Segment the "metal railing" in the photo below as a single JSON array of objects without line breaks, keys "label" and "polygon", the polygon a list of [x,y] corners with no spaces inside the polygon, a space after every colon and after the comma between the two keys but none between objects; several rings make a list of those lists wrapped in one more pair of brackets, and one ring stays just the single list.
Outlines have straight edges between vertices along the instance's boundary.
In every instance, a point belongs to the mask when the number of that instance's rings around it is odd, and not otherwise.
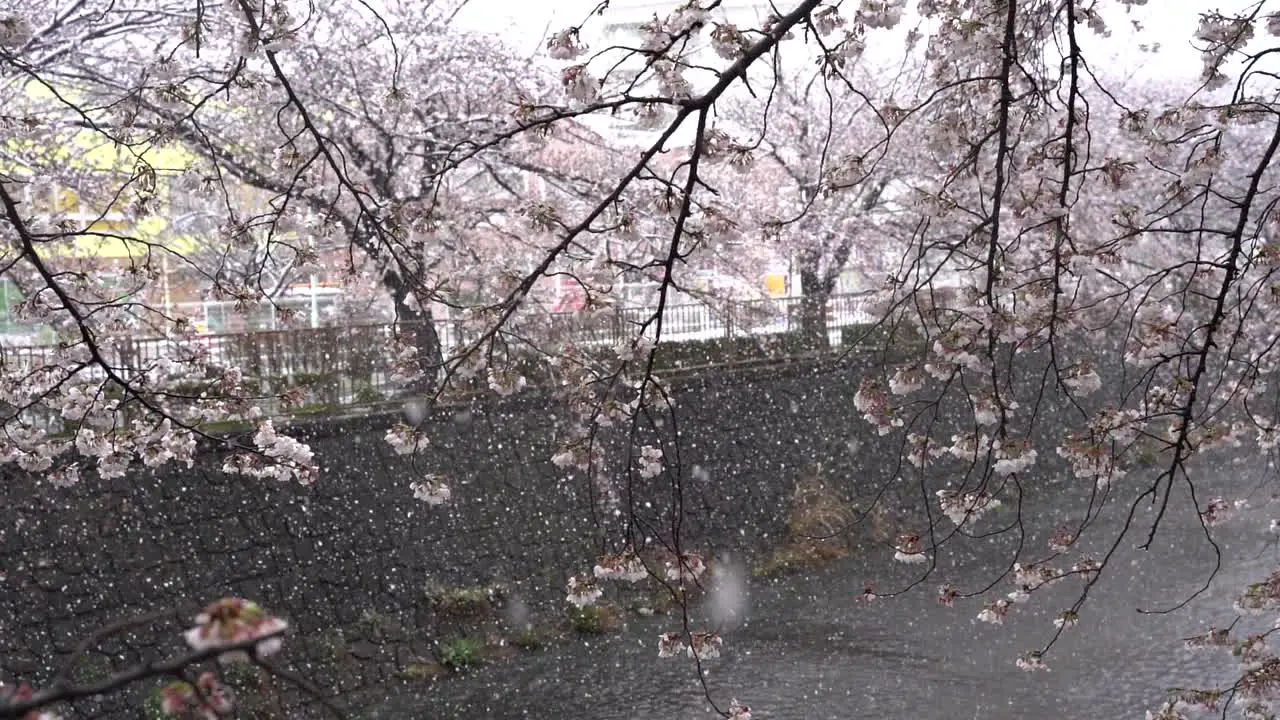
[{"label": "metal railing", "polygon": [[[180,339],[156,338],[133,338],[114,341],[102,349],[109,364],[125,377],[163,358],[180,359],[198,353],[214,362],[238,368],[245,377],[257,382],[262,393],[282,390],[285,385],[312,384],[318,404],[349,404],[382,397],[390,388],[391,369],[385,353],[398,328],[393,323],[188,336]],[[803,298],[788,298],[724,303],[717,307],[699,303],[666,306],[661,314],[661,343],[776,335],[800,330]],[[658,332],[657,308],[623,308],[586,312],[553,314],[538,326],[547,337],[521,333],[530,340],[582,346],[618,346],[642,331],[651,338]],[[873,322],[864,295],[840,295],[827,298],[825,323],[834,345],[839,343],[840,328]],[[10,372],[52,363],[65,364],[64,351],[56,346],[0,347],[0,368]],[[463,342],[471,341],[460,322],[443,319],[434,321],[445,358],[460,349]],[[84,370],[100,380],[106,375],[99,367]]]}]

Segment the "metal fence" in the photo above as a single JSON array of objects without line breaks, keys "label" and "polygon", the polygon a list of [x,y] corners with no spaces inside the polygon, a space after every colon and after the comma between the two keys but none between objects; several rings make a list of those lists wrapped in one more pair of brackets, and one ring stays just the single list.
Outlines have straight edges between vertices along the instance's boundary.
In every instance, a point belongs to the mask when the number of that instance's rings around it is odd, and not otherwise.
[{"label": "metal fence", "polygon": [[[398,329],[395,324],[374,324],[221,334],[203,334],[179,339],[139,338],[120,340],[102,349],[110,365],[127,378],[132,370],[145,367],[162,358],[179,359],[199,354],[220,365],[236,367],[265,394],[282,391],[287,386],[307,385],[311,405],[341,405],[381,399],[389,389],[391,370],[385,352]],[[665,306],[661,314],[661,343],[736,337],[769,336],[799,330],[802,298],[777,298],[768,300],[725,303],[717,307],[701,303]],[[531,330],[522,328],[522,335],[533,340],[585,346],[618,346],[642,331],[651,338],[658,332],[657,308],[619,308],[603,311],[553,314]],[[827,298],[826,325],[834,345],[839,343],[840,328],[873,322],[863,295],[844,295]],[[0,368],[12,371],[65,361],[58,356],[64,351],[54,346],[0,347]],[[439,319],[434,323],[446,358],[459,349],[462,343],[471,341],[460,322]]]}]

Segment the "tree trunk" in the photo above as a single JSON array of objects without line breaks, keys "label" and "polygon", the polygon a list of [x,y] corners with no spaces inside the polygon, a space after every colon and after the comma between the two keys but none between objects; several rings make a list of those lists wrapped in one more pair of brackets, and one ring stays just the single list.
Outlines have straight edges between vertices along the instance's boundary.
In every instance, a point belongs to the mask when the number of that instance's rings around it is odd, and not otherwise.
[{"label": "tree trunk", "polygon": [[827,350],[830,344],[826,317],[830,287],[812,271],[802,268],[800,273],[801,279],[801,293],[799,312],[799,330],[803,346],[808,350],[819,351]]},{"label": "tree trunk", "polygon": [[396,319],[397,331],[416,349],[419,374],[418,378],[405,389],[412,394],[429,395],[437,389],[443,365],[443,349],[438,330],[435,325],[433,314],[429,308],[417,309],[409,304],[410,289],[396,276],[390,273],[383,280],[392,292]]}]

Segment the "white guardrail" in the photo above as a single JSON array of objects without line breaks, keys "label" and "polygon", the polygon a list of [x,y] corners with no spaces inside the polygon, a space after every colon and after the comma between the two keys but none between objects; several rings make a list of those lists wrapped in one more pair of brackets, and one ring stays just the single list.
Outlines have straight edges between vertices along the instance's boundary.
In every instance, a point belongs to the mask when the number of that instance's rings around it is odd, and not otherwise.
[{"label": "white guardrail", "polygon": [[[717,310],[703,303],[666,306],[663,313],[661,343],[714,339],[724,337],[781,334],[798,329],[801,298],[786,297],[727,306],[728,310]],[[657,308],[626,308],[615,312],[615,316],[590,320],[583,313],[567,313],[556,316],[564,319],[567,332],[566,341],[581,345],[601,345],[614,344],[634,334],[640,325],[653,318]],[[839,344],[841,328],[875,322],[864,295],[838,295],[827,298],[826,322],[833,344]],[[52,346],[0,346],[0,365],[7,371],[27,369],[53,361],[58,349]],[[172,347],[171,341],[161,338],[141,338],[124,342],[111,361],[120,361],[122,366],[168,355]],[[205,347],[212,361],[225,360],[228,354],[225,349],[249,333],[198,335],[194,340]],[[277,368],[298,367],[298,372],[305,372],[308,358],[316,354],[313,349],[299,350],[297,359],[279,356],[292,354],[292,347],[274,346],[269,364]],[[457,327],[452,321],[435,322],[445,357],[458,347]],[[342,326],[331,326],[327,328],[269,331],[285,335],[330,332]],[[650,323],[645,334],[653,335],[656,323]],[[389,324],[382,327],[389,336],[394,326]]]}]

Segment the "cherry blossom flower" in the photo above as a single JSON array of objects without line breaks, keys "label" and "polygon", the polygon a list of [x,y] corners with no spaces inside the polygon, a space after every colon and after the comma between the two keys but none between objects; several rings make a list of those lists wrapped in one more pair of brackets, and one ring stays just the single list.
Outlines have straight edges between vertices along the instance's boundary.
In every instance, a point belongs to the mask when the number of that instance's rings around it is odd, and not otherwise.
[{"label": "cherry blossom flower", "polygon": [[[760,29],[762,33],[772,34],[777,26],[781,23],[782,18],[776,14],[771,13],[766,18]],[[794,39],[794,32],[789,30],[783,34],[781,39],[786,40]]]},{"label": "cherry blossom flower", "polygon": [[1014,584],[1022,588],[1034,589],[1057,582],[1063,578],[1064,574],[1046,563],[1036,564],[1030,564],[1014,563],[1012,570],[1011,579]]},{"label": "cherry blossom flower", "polygon": [[889,390],[891,394],[901,396],[909,395],[922,389],[925,384],[925,376],[922,370],[916,365],[906,365],[898,368],[890,379],[889,384]]},{"label": "cherry blossom flower", "polygon": [[668,558],[664,563],[668,580],[681,583],[697,580],[706,570],[706,566],[700,554],[695,552],[686,552],[677,557]]},{"label": "cherry blossom flower", "polygon": [[203,720],[217,720],[230,714],[234,708],[234,697],[230,690],[224,686],[213,672],[204,672],[199,676],[195,687],[184,681],[176,681],[164,686],[160,690],[160,699],[161,711],[170,717],[185,718],[199,718]]},{"label": "cherry blossom flower", "polygon": [[1074,434],[1069,435],[1065,443],[1057,448],[1057,453],[1072,464],[1075,476],[1079,478],[1093,478],[1099,490],[1104,490],[1114,481],[1124,477],[1125,471],[1116,467],[1115,458],[1108,447],[1102,443],[1085,440]]},{"label": "cherry blossom flower", "polygon": [[978,614],[976,619],[982,622],[991,624],[1002,625],[1011,605],[1007,600],[998,600],[986,604],[983,610]]},{"label": "cherry blossom flower", "polygon": [[841,57],[848,61],[855,61],[864,55],[867,49],[866,34],[861,25],[852,30],[846,30],[842,39],[837,49]]},{"label": "cherry blossom flower", "polygon": [[1082,361],[1069,371],[1064,378],[1064,383],[1081,396],[1089,396],[1102,388],[1102,381],[1091,362]]},{"label": "cherry blossom flower", "polygon": [[1266,643],[1266,636],[1261,634],[1255,634],[1236,644],[1231,653],[1239,659],[1242,671],[1254,671],[1262,668],[1266,661],[1271,655]]},{"label": "cherry blossom flower", "polygon": [[743,53],[749,42],[739,29],[733,24],[726,23],[724,24],[717,24],[710,34],[712,48],[715,53],[726,60],[737,60]]},{"label": "cherry blossom flower", "polygon": [[[0,709],[7,705],[17,703],[30,702],[34,695],[34,691],[27,683],[23,682],[17,685],[5,684],[0,684]],[[61,720],[61,716],[49,711],[41,710],[34,710],[23,716],[21,720]]]},{"label": "cherry blossom flower", "polygon": [[869,581],[864,584],[864,590],[856,599],[861,602],[869,602],[879,597],[875,591],[875,582]]},{"label": "cherry blossom flower", "polygon": [[[258,638],[263,639],[254,646],[255,653],[259,656],[271,655],[280,649],[282,642],[278,635],[288,628],[287,623],[280,619],[266,614],[256,603],[238,598],[229,597],[211,603],[195,619],[196,626],[184,632],[184,639],[193,650],[199,651],[243,644]],[[219,661],[224,663],[249,660],[249,655],[244,651],[238,650],[219,655]]]},{"label": "cherry blossom flower", "polygon": [[1010,439],[999,445],[995,453],[996,461],[993,468],[996,472],[1002,475],[1009,475],[1024,472],[1035,464],[1038,452],[1025,440],[1017,439]]},{"label": "cherry blossom flower", "polygon": [[1066,553],[1074,543],[1076,539],[1074,534],[1066,526],[1059,526],[1047,542],[1051,551],[1059,553]]},{"label": "cherry blossom flower", "polygon": [[1237,684],[1238,691],[1246,698],[1254,700],[1271,700],[1280,690],[1280,658],[1270,657],[1258,667],[1244,672]]},{"label": "cherry blossom flower", "polygon": [[397,423],[386,432],[385,441],[392,446],[397,455],[407,455],[416,452],[425,441],[414,428],[403,423]]},{"label": "cherry blossom flower", "polygon": [[877,427],[879,434],[884,436],[893,428],[903,426],[903,419],[897,416],[890,403],[888,395],[879,381],[872,378],[868,378],[863,380],[854,397],[854,405],[857,410],[862,413],[866,421]]},{"label": "cherry blossom flower", "polygon": [[1218,497],[1210,500],[1203,511],[1201,511],[1200,516],[1205,525],[1211,527],[1219,525],[1226,521],[1229,517],[1231,513],[1231,506],[1224,498]]},{"label": "cherry blossom flower", "polygon": [[949,584],[945,584],[939,587],[939,594],[938,598],[939,604],[945,607],[952,607],[955,599],[959,596],[959,591],[953,586]]},{"label": "cherry blossom flower", "polygon": [[1273,612],[1280,609],[1280,571],[1272,573],[1266,581],[1250,584],[1245,591],[1234,603],[1234,607],[1238,613],[1249,615],[1258,615]]},{"label": "cherry blossom flower", "polygon": [[[243,474],[258,478],[282,481],[295,480],[303,485],[308,485],[314,481],[318,473],[310,447],[292,438],[277,434],[272,421],[268,419],[260,422],[253,441],[261,457],[244,454],[233,455],[224,463],[223,470],[229,474]],[[99,461],[101,467],[106,457]]]},{"label": "cherry blossom flower", "polygon": [[939,499],[940,509],[953,523],[959,526],[970,520],[976,520],[989,511],[1001,506],[1001,501],[984,491],[962,493],[952,490],[938,490],[936,494]]},{"label": "cherry blossom flower", "polygon": [[696,0],[683,3],[668,15],[663,24],[667,33],[675,38],[701,28],[709,21],[710,13]]},{"label": "cherry blossom flower", "polygon": [[631,551],[626,551],[620,554],[608,554],[602,557],[593,570],[595,577],[604,580],[616,580],[633,583],[642,581],[648,577],[648,572],[640,558]]},{"label": "cherry blossom flower", "polygon": [[1280,37],[1280,13],[1271,13],[1266,16],[1266,28],[1269,35]]},{"label": "cherry blossom flower", "polygon": [[553,34],[547,41],[548,54],[555,60],[571,60],[586,52],[587,47],[579,42],[578,28],[568,28]]},{"label": "cherry blossom flower", "polygon": [[981,396],[973,398],[974,408],[974,422],[981,426],[987,426],[996,425],[1000,419],[1000,411],[995,399],[988,396]]},{"label": "cherry blossom flower", "polygon": [[1068,610],[1060,613],[1056,616],[1053,622],[1055,627],[1064,629],[1073,627],[1077,625],[1079,621],[1079,615],[1074,611]]},{"label": "cherry blossom flower", "polygon": [[685,650],[684,634],[675,632],[662,633],[659,637],[659,658],[669,658],[674,657]]},{"label": "cherry blossom flower", "polygon": [[572,576],[568,582],[566,600],[577,607],[582,607],[593,604],[600,599],[603,593],[597,584],[594,577],[586,575]]},{"label": "cherry blossom flower", "polygon": [[1155,712],[1146,711],[1146,720],[1188,720],[1187,716],[1178,710],[1178,700],[1171,699],[1162,704],[1159,710]]},{"label": "cherry blossom flower", "polygon": [[419,500],[433,507],[448,503],[452,497],[452,491],[449,485],[438,475],[426,475],[424,479],[410,484],[414,499]]},{"label": "cherry blossom flower", "polygon": [[954,457],[961,460],[972,461],[980,452],[984,452],[986,448],[990,446],[991,438],[985,434],[980,436],[969,434],[959,434],[951,436],[952,444],[947,451]]},{"label": "cherry blossom flower", "polygon": [[1228,629],[1211,627],[1207,632],[1184,639],[1184,647],[1189,650],[1194,650],[1210,648],[1223,648],[1230,647],[1231,641]]},{"label": "cherry blossom flower", "polygon": [[690,643],[686,649],[690,658],[695,658],[699,660],[706,660],[720,657],[721,648],[723,644],[722,639],[717,633],[704,631],[690,632]]},{"label": "cherry blossom flower", "polygon": [[498,395],[502,397],[508,397],[528,387],[528,380],[524,375],[517,372],[490,367],[487,372],[487,380],[489,388]]},{"label": "cherry blossom flower", "polygon": [[921,536],[911,533],[900,533],[896,539],[894,560],[907,564],[918,564],[927,562],[930,556],[921,549]]},{"label": "cherry blossom flower", "polygon": [[586,65],[574,65],[561,70],[561,82],[569,98],[578,102],[586,104],[596,101],[599,95],[600,83],[588,73]]},{"label": "cherry blossom flower", "polygon": [[727,716],[728,720],[751,720],[752,716],[750,708],[742,704],[736,698],[731,700],[727,710]]},{"label": "cherry blossom flower", "polygon": [[928,436],[915,433],[910,433],[907,438],[908,449],[906,453],[906,460],[918,468],[924,468],[933,460],[946,454],[948,450],[937,443]]},{"label": "cherry blossom flower", "polygon": [[1019,657],[1016,662],[1018,668],[1028,672],[1037,671],[1049,671],[1048,667],[1043,661],[1041,652],[1037,651],[1033,651]]},{"label": "cherry blossom flower", "polygon": [[1031,588],[1024,585],[1006,594],[1006,597],[1011,604],[1024,604],[1029,602],[1031,596],[1030,593]]},{"label": "cherry blossom flower", "polygon": [[645,446],[641,448],[637,461],[639,465],[639,473],[642,478],[652,478],[662,473],[663,468],[663,453],[660,448],[649,446]]},{"label": "cherry blossom flower", "polygon": [[1101,570],[1101,562],[1089,557],[1083,557],[1075,562],[1070,569],[1073,574],[1078,574],[1083,578],[1087,580]]},{"label": "cherry blossom flower", "polygon": [[820,36],[828,36],[845,25],[845,20],[840,15],[838,7],[832,6],[823,6],[813,13],[812,20],[814,26]]},{"label": "cherry blossom flower", "polygon": [[585,454],[577,452],[576,448],[567,448],[559,452],[552,456],[551,460],[554,465],[559,468],[564,469],[575,466],[579,467],[583,464],[585,464],[581,458],[585,458]]},{"label": "cherry blossom flower", "polygon": [[684,76],[683,66],[667,61],[660,61],[655,64],[653,69],[659,92],[666,97],[679,98],[685,98],[692,95],[692,85]]}]

